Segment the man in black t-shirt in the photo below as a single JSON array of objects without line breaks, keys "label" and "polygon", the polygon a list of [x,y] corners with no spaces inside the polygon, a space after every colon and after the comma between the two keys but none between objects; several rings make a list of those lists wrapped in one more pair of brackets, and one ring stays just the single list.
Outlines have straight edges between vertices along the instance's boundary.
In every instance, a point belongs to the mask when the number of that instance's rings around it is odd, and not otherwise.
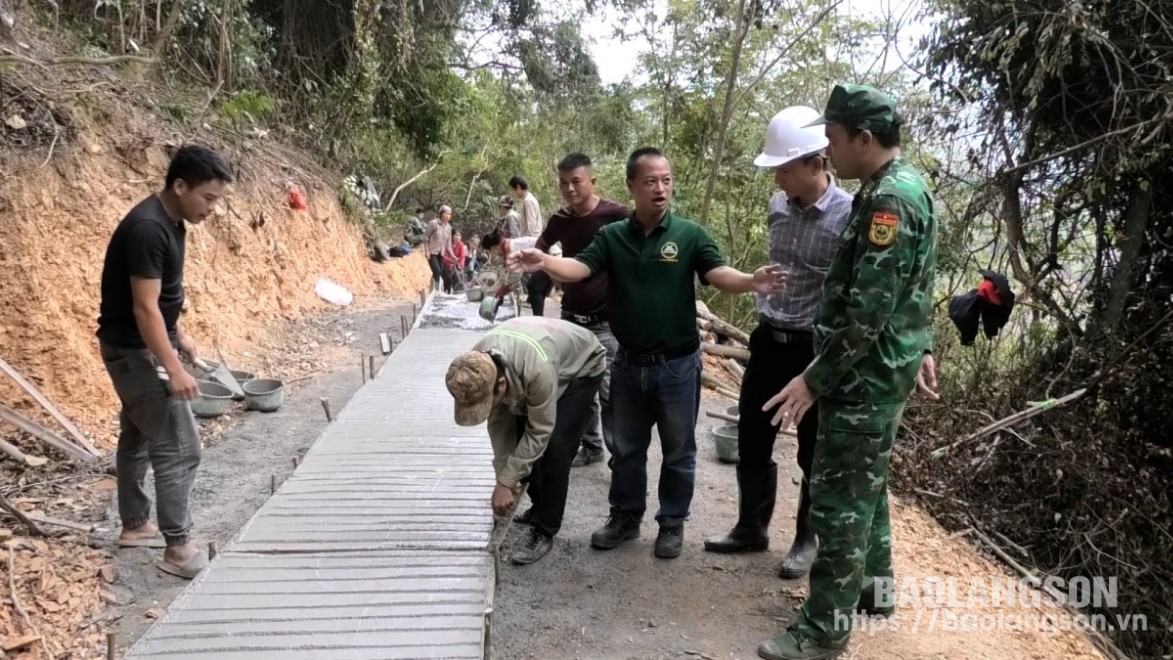
[{"label": "man in black t-shirt", "polygon": [[[552,216],[535,246],[545,251],[560,241],[564,257],[574,257],[590,243],[601,228],[613,222],[626,219],[631,213],[628,208],[610,200],[604,199],[595,193],[596,179],[590,157],[581,153],[570,153],[557,164],[559,193],[567,204]],[[582,440],[582,445],[572,464],[576,467],[588,465],[604,458],[604,445],[612,451],[610,392],[610,366],[618,346],[610,328],[607,315],[607,274],[600,273],[584,281],[562,284],[565,294],[561,303],[561,318],[582,326],[592,331],[607,350],[607,365],[598,398],[592,403],[591,420]]]},{"label": "man in black t-shirt", "polygon": [[[159,569],[190,580],[209,562],[188,536],[192,525],[188,502],[201,456],[199,438],[189,402],[199,396],[198,383],[181,366],[180,352],[194,361],[197,346],[180,328],[179,318],[184,301],[183,277],[186,223],[198,224],[208,217],[232,178],[227,166],[217,153],[198,146],[184,146],[175,155],[166,174],[165,188],[136,205],[117,226],[107,249],[101,283],[101,301],[97,335],[105,365],[121,402],[119,443],[116,456],[119,510],[123,528],[116,544],[123,547],[157,547],[160,531],[166,547]],[[148,463],[155,471],[158,529],[149,522],[150,502],[144,484]]]}]

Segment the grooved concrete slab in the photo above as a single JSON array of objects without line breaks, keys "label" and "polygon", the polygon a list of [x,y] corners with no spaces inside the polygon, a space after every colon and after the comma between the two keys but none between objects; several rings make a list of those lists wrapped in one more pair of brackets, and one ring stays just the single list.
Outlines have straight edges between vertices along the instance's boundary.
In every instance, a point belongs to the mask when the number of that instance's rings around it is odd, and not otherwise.
[{"label": "grooved concrete slab", "polygon": [[362,387],[313,445],[296,472],[257,513],[208,569],[172,604],[167,615],[132,648],[127,658],[303,659],[483,658],[485,614],[494,587],[493,566],[488,547],[493,522],[489,499],[494,483],[491,448],[484,427],[456,427],[443,376],[452,357],[473,345],[481,333],[464,330],[417,328],[401,343],[377,377]]}]

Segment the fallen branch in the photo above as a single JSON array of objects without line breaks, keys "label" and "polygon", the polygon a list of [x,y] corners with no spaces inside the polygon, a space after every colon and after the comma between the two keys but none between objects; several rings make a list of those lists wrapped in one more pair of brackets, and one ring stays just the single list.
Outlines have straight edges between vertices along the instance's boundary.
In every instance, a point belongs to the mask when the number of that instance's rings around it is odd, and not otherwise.
[{"label": "fallen branch", "polygon": [[27,464],[27,456],[17,448],[4,440],[0,440],[0,453],[2,453],[22,464]]},{"label": "fallen branch", "polygon": [[23,512],[21,511],[6,498],[0,494],[0,507],[12,515],[26,527],[32,535],[39,536],[49,536],[42,529]]},{"label": "fallen branch", "polygon": [[706,353],[720,357],[733,358],[748,361],[750,357],[750,351],[746,349],[727,346],[705,342],[701,342],[701,350]]},{"label": "fallen branch", "polygon": [[730,363],[737,364],[736,360],[729,359],[721,363],[721,365],[740,389],[743,381],[743,374],[736,369],[730,366]]},{"label": "fallen branch", "polygon": [[706,416],[726,421],[733,423],[739,423],[739,417],[726,414],[721,412],[711,411],[705,411]]},{"label": "fallen branch", "polygon": [[[1081,614],[1068,603],[1068,595],[1061,593],[1047,583],[1046,578],[1040,578],[1033,572],[1014,559],[1010,555],[997,545],[984,533],[980,529],[973,527],[973,533],[1001,560],[1020,574],[1033,587],[1048,595],[1057,606],[1075,618]],[[1086,633],[1096,646],[1106,655],[1110,655],[1121,660],[1126,660],[1130,657],[1125,654],[1117,647],[1101,632],[1092,628]]]},{"label": "fallen branch", "polygon": [[94,526],[51,517],[32,514],[26,514],[30,520],[43,525],[47,525],[89,533],[94,531]]},{"label": "fallen branch", "polygon": [[745,375],[745,369],[738,361],[731,359],[729,359],[724,362],[725,367],[735,375],[739,381],[743,380]]},{"label": "fallen branch", "polygon": [[708,311],[697,308],[697,316],[704,320],[709,322],[713,330],[718,333],[726,335],[746,345],[749,345],[749,335],[735,326],[725,321]]},{"label": "fallen branch", "polygon": [[932,452],[933,458],[940,458],[959,446],[986,436],[1030,418],[1042,412],[1077,400],[1087,392],[1087,388],[1083,388],[1058,399],[1031,403],[1031,407],[990,424],[967,436],[953,443],[937,449]]},{"label": "fallen branch", "polygon": [[76,65],[110,65],[128,62],[133,62],[153,64],[156,59],[138,56],[115,56],[103,58],[75,57],[67,57],[39,60],[18,55],[0,55],[0,63],[17,63],[28,64],[42,68],[47,68],[51,66]]},{"label": "fallen branch", "polygon": [[97,460],[98,456],[89,453],[41,425],[25,417],[7,406],[0,404],[0,419],[8,422],[25,432],[37,438],[58,449],[72,457],[83,461],[90,462]]},{"label": "fallen branch", "polygon": [[33,635],[37,637],[41,647],[44,657],[49,658],[53,657],[50,653],[45,640],[40,634],[39,630],[32,622],[27,612],[20,601],[15,582],[15,550],[13,545],[8,545],[8,562],[9,586],[11,594],[11,601],[15,609],[21,616],[27,629],[32,631]]},{"label": "fallen branch", "polygon": [[0,357],[0,371],[4,372],[31,397],[35,400],[62,426],[78,445],[95,458],[100,457],[100,452],[88,441],[77,427],[47,398],[34,386],[26,380],[23,376]]}]

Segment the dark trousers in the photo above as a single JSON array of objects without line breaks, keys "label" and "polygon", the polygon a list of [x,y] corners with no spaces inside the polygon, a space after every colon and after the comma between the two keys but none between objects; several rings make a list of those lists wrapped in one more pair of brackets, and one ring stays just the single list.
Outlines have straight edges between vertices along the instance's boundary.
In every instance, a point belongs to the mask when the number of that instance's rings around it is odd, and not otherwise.
[{"label": "dark trousers", "polygon": [[432,276],[433,282],[439,285],[443,280],[442,273],[443,275],[442,258],[440,254],[429,255],[428,261]]},{"label": "dark trousers", "polygon": [[157,515],[160,529],[169,547],[188,543],[192,521],[189,502],[201,456],[199,433],[189,403],[173,397],[157,371],[159,364],[149,349],[121,349],[102,343],[100,347],[102,358],[121,403],[120,430],[116,455],[116,465],[119,513],[124,527],[135,528],[149,522],[151,502],[145,488],[145,479],[148,466],[154,469]]},{"label": "dark trousers", "polygon": [[[813,359],[813,342],[780,343],[773,338],[773,329],[761,323],[750,337],[751,357],[745,371],[739,401],[738,445],[739,449],[739,465],[744,469],[763,470],[771,467],[773,450],[779,427],[770,423],[775,411],[762,412],[762,406],[792,379],[801,374]],[[803,490],[807,489],[818,433],[817,403],[804,417],[797,430],[798,442],[797,461],[804,475]]]},{"label": "dark trousers", "polygon": [[612,366],[610,395],[613,419],[613,440],[612,475],[609,498],[612,509],[640,520],[646,509],[647,485],[647,456],[653,424],[658,430],[663,455],[658,491],[660,508],[655,517],[662,525],[681,522],[688,517],[695,486],[696,447],[695,430],[699,409],[701,378],[701,359],[699,351],[670,361],[658,356],[651,359],[629,355],[621,347]]},{"label": "dark trousers", "polygon": [[[557,402],[554,428],[544,453],[534,465],[528,480],[528,493],[534,508],[533,527],[546,536],[553,537],[561,528],[567,499],[571,466],[582,436],[590,420],[591,405],[598,391],[602,379],[601,375],[579,378],[571,381]],[[524,434],[527,422],[525,416],[516,419],[519,439]]]},{"label": "dark trousers", "polygon": [[528,295],[527,300],[531,306],[532,311],[534,316],[543,316],[545,299],[547,298],[552,288],[553,283],[549,276],[543,270],[535,273],[531,274],[526,285]]}]

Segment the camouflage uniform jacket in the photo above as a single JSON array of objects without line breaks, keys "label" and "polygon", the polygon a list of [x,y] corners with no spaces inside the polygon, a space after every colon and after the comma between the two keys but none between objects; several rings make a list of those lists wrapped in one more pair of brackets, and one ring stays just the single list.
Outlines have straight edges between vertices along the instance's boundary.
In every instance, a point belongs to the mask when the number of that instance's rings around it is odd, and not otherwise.
[{"label": "camouflage uniform jacket", "polygon": [[816,357],[802,375],[809,389],[818,397],[847,402],[902,403],[911,394],[924,352],[931,347],[932,290],[937,251],[937,224],[927,183],[912,167],[897,157],[865,182],[853,200],[852,214],[840,238],[838,251],[825,280],[815,330]]}]

